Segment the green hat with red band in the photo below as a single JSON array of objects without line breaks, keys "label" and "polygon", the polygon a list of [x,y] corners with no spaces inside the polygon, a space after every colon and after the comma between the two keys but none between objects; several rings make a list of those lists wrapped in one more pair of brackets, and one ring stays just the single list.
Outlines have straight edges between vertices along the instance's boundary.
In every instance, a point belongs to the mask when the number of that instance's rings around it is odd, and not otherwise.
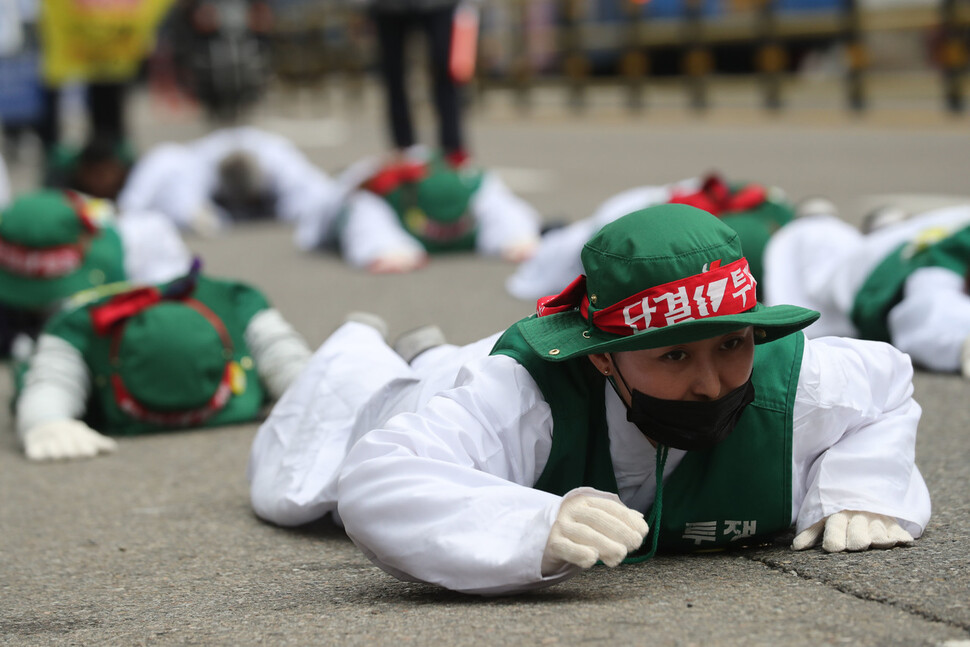
[{"label": "green hat with red band", "polygon": [[154,286],[121,294],[90,310],[96,334],[111,336],[110,362],[112,367],[111,386],[117,406],[135,419],[172,427],[197,425],[219,412],[240,389],[245,378],[242,369],[235,363],[232,339],[225,326],[216,314],[189,294],[167,295]]},{"label": "green hat with red band", "polygon": [[72,191],[42,190],[21,196],[0,213],[0,302],[17,308],[30,309],[44,308],[81,290],[124,279],[123,247],[117,232],[108,223],[111,211],[109,203],[86,198]]},{"label": "green hat with red band", "polygon": [[559,294],[538,300],[537,315],[517,324],[525,340],[543,359],[560,361],[587,354],[647,349],[694,342],[753,325],[757,343],[775,340],[806,327],[820,317],[818,312],[791,305],[766,306],[755,301],[756,283],[744,258],[737,233],[710,213],[688,205],[664,204],[631,213],[603,227],[584,247],[581,257],[585,273]]}]

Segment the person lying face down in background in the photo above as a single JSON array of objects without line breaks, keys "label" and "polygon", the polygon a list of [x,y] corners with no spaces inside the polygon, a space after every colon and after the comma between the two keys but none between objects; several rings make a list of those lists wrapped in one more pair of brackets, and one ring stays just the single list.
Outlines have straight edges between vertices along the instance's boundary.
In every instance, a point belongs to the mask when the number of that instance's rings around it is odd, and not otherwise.
[{"label": "person lying face down in background", "polygon": [[872,213],[869,223],[882,222],[883,226],[866,225],[867,234],[840,219],[833,203],[819,198],[811,205],[811,215],[801,217],[778,232],[766,246],[765,300],[769,303],[795,303],[821,311],[821,319],[805,331],[810,336],[840,335],[887,342],[910,355],[916,365],[932,371],[958,372],[970,379],[970,297],[967,290],[967,277],[970,270],[970,205],[954,205],[909,215],[897,210],[881,209]]},{"label": "person lying face down in background", "polygon": [[297,226],[295,242],[301,249],[310,250],[322,247],[337,247],[348,264],[376,273],[396,273],[412,271],[426,264],[431,254],[472,250],[486,256],[497,256],[516,263],[528,258],[539,241],[540,216],[534,208],[511,192],[496,174],[470,164],[455,168],[438,152],[417,146],[409,149],[407,159],[390,162],[378,157],[365,159],[352,165],[342,173],[339,180],[345,198],[335,203],[332,211],[306,211]]},{"label": "person lying face down in background", "polygon": [[658,550],[692,550],[732,546],[796,527],[795,549],[821,544],[829,552],[908,544],[925,528],[930,512],[929,496],[913,458],[920,407],[912,398],[912,369],[908,357],[885,344],[832,338],[809,341],[801,332],[818,314],[796,306],[762,306],[736,233],[714,216],[686,205],[662,205],[629,214],[602,228],[583,248],[584,274],[559,295],[540,300],[537,313],[496,335],[462,347],[437,345],[406,359],[385,343],[379,326],[365,325],[359,316],[342,326],[324,343],[260,428],[252,448],[249,467],[252,506],[259,517],[282,526],[298,525],[332,514],[369,558],[392,575],[467,592],[496,595],[552,585],[600,561],[614,566],[630,554],[644,558]]},{"label": "person lying face down in background", "polygon": [[525,300],[533,300],[561,290],[583,270],[580,257],[583,246],[600,228],[631,212],[659,204],[671,203],[692,205],[717,216],[738,233],[753,275],[760,286],[763,270],[763,250],[771,236],[795,217],[795,209],[781,188],[756,183],[728,182],[715,172],[702,177],[691,178],[668,184],[638,187],[622,191],[603,201],[590,216],[544,234],[534,254],[519,265],[506,282],[506,290],[514,297]]},{"label": "person lying face down in background", "polygon": [[115,441],[105,435],[132,435],[166,430],[240,423],[255,420],[267,399],[279,397],[302,369],[311,354],[305,342],[257,290],[245,284],[200,276],[198,261],[188,275],[159,286],[132,287],[112,295],[78,295],[71,306],[51,319],[41,333],[36,350],[22,371],[22,389],[16,401],[16,431],[28,458],[37,461],[89,457],[117,449]]},{"label": "person lying face down in background", "polygon": [[204,235],[213,235],[238,222],[269,219],[291,222],[314,216],[317,212],[329,212],[339,196],[337,183],[308,159],[298,147],[282,136],[248,127],[218,129],[199,139],[184,143],[169,142],[153,147],[135,164],[118,198],[121,213],[151,211],[162,212],[180,228]]},{"label": "person lying face down in background", "polygon": [[138,222],[117,219],[113,204],[105,200],[97,200],[69,190],[42,189],[17,196],[0,214],[0,353],[7,354],[17,336],[34,339],[48,318],[74,293],[126,280],[136,283],[159,282],[172,279],[188,270],[192,258],[176,230],[165,218],[151,214],[142,214]]}]

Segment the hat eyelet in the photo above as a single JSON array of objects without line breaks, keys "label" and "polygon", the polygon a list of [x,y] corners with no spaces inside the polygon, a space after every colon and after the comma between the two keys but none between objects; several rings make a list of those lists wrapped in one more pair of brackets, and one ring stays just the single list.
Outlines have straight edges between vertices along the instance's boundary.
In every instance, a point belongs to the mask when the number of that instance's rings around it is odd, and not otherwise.
[{"label": "hat eyelet", "polygon": [[592,305],[596,305],[597,301],[597,295],[594,294],[589,297],[589,300]]},{"label": "hat eyelet", "polygon": [[582,336],[586,339],[590,339],[591,336],[588,330],[584,330],[582,333]]},{"label": "hat eyelet", "polygon": [[559,355],[561,351],[557,348],[553,348],[548,351],[548,354],[554,356]]},{"label": "hat eyelet", "polygon": [[241,367],[245,370],[251,370],[254,366],[254,362],[252,358],[248,356],[244,356],[240,361]]}]

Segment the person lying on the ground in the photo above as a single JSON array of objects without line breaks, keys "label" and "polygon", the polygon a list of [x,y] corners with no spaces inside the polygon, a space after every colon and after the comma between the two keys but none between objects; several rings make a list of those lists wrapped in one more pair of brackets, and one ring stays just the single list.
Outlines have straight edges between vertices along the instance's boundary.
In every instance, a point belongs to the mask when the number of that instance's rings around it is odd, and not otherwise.
[{"label": "person lying on the ground", "polygon": [[282,221],[295,222],[321,211],[331,212],[338,188],[333,180],[308,160],[296,146],[284,137],[247,127],[217,130],[197,140],[186,143],[165,143],[152,148],[135,164],[117,200],[122,214],[151,210],[164,213],[181,228],[204,234],[213,234],[234,222],[275,218]]},{"label": "person lying on the ground", "polygon": [[54,316],[43,330],[23,375],[22,389],[16,401],[16,431],[28,458],[37,461],[90,457],[117,449],[111,435],[132,435],[167,430],[241,423],[256,419],[267,398],[278,398],[300,372],[311,354],[305,342],[257,290],[245,284],[198,276],[198,262],[188,275],[162,285],[140,287],[78,305]]},{"label": "person lying on the ground", "polygon": [[970,379],[970,296],[967,291],[967,279],[970,268],[970,205],[957,205],[928,211],[903,219],[884,209],[872,213],[867,235],[840,219],[834,205],[826,200],[815,200],[811,206],[812,215],[800,217],[774,235],[765,249],[765,299],[767,303],[794,303],[818,310],[822,317],[805,332],[810,336],[839,335],[888,342],[909,355],[916,365],[933,371],[960,372]]},{"label": "person lying on the ground", "polygon": [[0,354],[6,354],[15,338],[20,334],[35,338],[44,322],[68,297],[81,290],[96,288],[120,281],[151,283],[169,280],[186,272],[192,259],[177,231],[168,220],[158,214],[140,213],[137,220],[116,219],[113,205],[107,201],[93,199],[71,191],[43,189],[21,195],[0,212]]},{"label": "person lying on the ground", "polygon": [[540,216],[534,208],[511,192],[496,174],[468,164],[456,169],[437,152],[419,146],[409,150],[408,159],[388,163],[378,157],[366,159],[351,166],[340,177],[344,198],[335,211],[305,211],[297,227],[295,242],[301,249],[310,250],[322,247],[337,247],[350,265],[377,273],[409,272],[428,263],[429,254],[473,250],[480,254],[518,262],[530,256],[539,240]]},{"label": "person lying on the ground", "polygon": [[930,516],[930,497],[914,460],[920,406],[914,401],[910,358],[886,344],[836,338],[809,340],[799,331],[817,318],[815,311],[784,305],[768,307],[754,300],[756,287],[736,233],[715,216],[686,205],[660,205],[629,214],[603,227],[582,249],[583,274],[558,295],[540,300],[537,312],[501,333],[463,347],[415,343],[410,334],[392,350],[378,328],[350,320],[325,342],[258,431],[250,455],[251,503],[261,519],[289,527],[331,515],[370,559],[394,576],[473,593],[500,594],[556,584],[601,560],[608,565],[649,558],[657,550],[704,550],[762,541],[795,525],[794,549],[861,550],[908,544],[921,534]]},{"label": "person lying on the ground", "polygon": [[752,272],[756,280],[760,280],[762,269],[762,251],[772,233],[793,218],[793,208],[780,188],[748,183],[727,183],[719,175],[711,173],[703,178],[692,178],[664,185],[639,187],[621,192],[604,201],[591,216],[545,234],[533,256],[518,266],[506,283],[506,289],[515,298],[531,300],[560,290],[582,271],[580,253],[584,244],[603,226],[632,211],[663,203],[679,203],[692,205],[720,217],[739,233]]}]

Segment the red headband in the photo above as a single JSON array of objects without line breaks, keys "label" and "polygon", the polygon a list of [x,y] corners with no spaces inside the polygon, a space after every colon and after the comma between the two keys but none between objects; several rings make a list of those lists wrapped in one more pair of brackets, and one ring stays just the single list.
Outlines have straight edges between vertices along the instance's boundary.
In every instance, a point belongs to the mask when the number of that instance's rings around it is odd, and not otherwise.
[{"label": "red headband", "polygon": [[746,259],[742,258],[722,267],[719,260],[711,263],[707,271],[647,289],[590,315],[585,276],[578,277],[561,294],[540,298],[537,303],[537,316],[543,316],[576,309],[599,331],[626,336],[646,330],[661,328],[686,321],[741,313],[754,307],[756,282],[750,272]]}]

